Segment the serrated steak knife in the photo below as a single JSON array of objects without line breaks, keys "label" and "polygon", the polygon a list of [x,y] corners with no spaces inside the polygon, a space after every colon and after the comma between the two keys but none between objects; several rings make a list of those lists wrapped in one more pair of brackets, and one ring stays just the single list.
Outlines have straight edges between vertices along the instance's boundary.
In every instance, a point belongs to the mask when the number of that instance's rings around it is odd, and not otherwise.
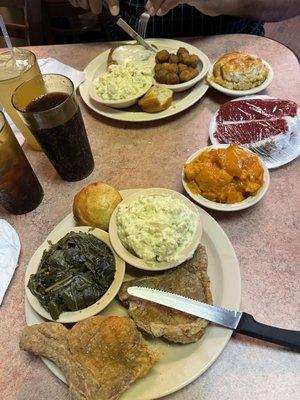
[{"label": "serrated steak knife", "polygon": [[270,326],[257,322],[251,315],[244,312],[232,311],[197,301],[178,295],[150,288],[133,286],[128,288],[127,291],[130,295],[137,297],[175,309],[207,320],[231,329],[239,333],[259,339],[277,344],[294,349],[300,350],[300,331],[293,331]]}]

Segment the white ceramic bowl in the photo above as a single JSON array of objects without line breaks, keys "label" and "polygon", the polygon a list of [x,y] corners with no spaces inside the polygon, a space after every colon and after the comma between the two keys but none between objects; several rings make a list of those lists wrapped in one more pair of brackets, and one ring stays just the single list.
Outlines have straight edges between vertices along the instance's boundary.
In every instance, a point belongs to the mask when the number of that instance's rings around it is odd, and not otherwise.
[{"label": "white ceramic bowl", "polygon": [[213,76],[213,70],[215,63],[212,64],[210,68],[207,76],[207,80],[210,85],[211,86],[217,90],[231,97],[238,97],[252,95],[260,92],[264,90],[270,85],[272,81],[274,76],[274,72],[270,64],[263,60],[262,60],[268,69],[268,75],[265,81],[260,85],[254,88],[245,90],[239,90],[229,89],[222,86],[216,83],[209,78]]},{"label": "white ceramic bowl", "polygon": [[210,68],[211,63],[210,63],[209,59],[206,55],[206,54],[197,49],[193,53],[197,55],[199,58],[199,63],[197,67],[199,74],[194,78],[187,82],[182,83],[173,85],[162,84],[155,81],[157,85],[171,89],[174,92],[182,92],[189,89],[199,82],[202,79],[206,76]]},{"label": "white ceramic bowl", "polygon": [[29,279],[32,274],[35,274],[38,268],[44,251],[50,248],[49,241],[56,243],[68,233],[71,232],[80,232],[91,233],[110,247],[114,256],[116,269],[114,279],[107,291],[96,303],[86,308],[77,311],[69,312],[62,312],[56,322],[65,323],[74,323],[89,317],[95,315],[105,308],[114,298],[117,294],[123,281],[125,270],[125,265],[124,261],[120,259],[113,249],[110,242],[108,233],[97,228],[85,227],[75,227],[62,229],[56,232],[52,232],[45,242],[38,248],[32,257],[27,267],[25,275],[25,289],[27,298],[32,308],[43,317],[48,320],[53,320],[49,313],[45,310],[36,297],[30,291],[27,286]]},{"label": "white ceramic bowl", "polygon": [[[248,208],[260,201],[267,191],[269,185],[270,177],[268,169],[263,161],[258,157],[259,160],[264,171],[264,182],[262,186],[258,191],[255,196],[251,196],[240,202],[235,203],[231,204],[218,203],[207,199],[199,194],[193,193],[188,186],[184,178],[184,170],[182,173],[182,182],[185,189],[189,196],[199,204],[210,209],[221,211],[236,211]],[[187,159],[186,163],[190,163],[194,159],[200,154],[207,150],[215,149],[220,148],[226,148],[230,145],[226,144],[222,144],[216,145],[209,146],[202,148],[193,154]],[[242,149],[252,154],[256,154],[247,149],[244,148]]]},{"label": "white ceramic bowl", "polygon": [[[109,228],[109,233],[112,246],[118,255],[129,264],[140,269],[152,271],[160,271],[172,268],[177,266],[193,256],[194,253],[200,242],[202,231],[202,225],[199,212],[196,206],[186,197],[182,194],[172,190],[161,188],[151,188],[147,189],[143,189],[123,200],[114,211],[111,218]],[[177,261],[171,262],[163,262],[149,263],[129,252],[123,245],[118,235],[117,230],[116,217],[119,205],[128,204],[144,195],[150,196],[155,195],[170,196],[180,200],[192,210],[198,216],[197,227],[193,237],[185,249],[182,250]]]},{"label": "white ceramic bowl", "polygon": [[126,99],[120,100],[103,100],[97,93],[95,88],[94,81],[90,83],[89,88],[89,94],[92,99],[97,102],[104,105],[109,107],[121,109],[123,108],[127,108],[137,103],[138,99],[144,95],[151,87],[153,84],[152,80],[144,89],[143,89],[137,94],[136,95]]}]

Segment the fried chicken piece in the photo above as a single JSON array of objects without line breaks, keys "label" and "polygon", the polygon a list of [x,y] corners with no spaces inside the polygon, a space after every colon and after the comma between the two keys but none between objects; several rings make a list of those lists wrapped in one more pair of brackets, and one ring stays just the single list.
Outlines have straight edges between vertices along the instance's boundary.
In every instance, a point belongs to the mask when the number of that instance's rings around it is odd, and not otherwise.
[{"label": "fried chicken piece", "polygon": [[51,322],[46,322],[36,325],[26,327],[21,335],[19,348],[47,358],[54,362],[63,372],[69,385],[71,400],[115,400],[137,379],[146,375],[152,367],[158,360],[158,353],[150,347],[137,330],[133,321],[127,317],[105,316],[94,316],[78,323],[69,330],[59,323]]},{"label": "fried chicken piece", "polygon": [[178,63],[178,72],[179,74],[184,70],[188,69],[189,67],[186,65],[182,63]]},{"label": "fried chicken piece", "polygon": [[155,58],[155,59],[157,63],[161,63],[168,62],[169,60],[170,55],[168,51],[166,50],[162,50],[158,52],[157,51]]},{"label": "fried chicken piece", "polygon": [[131,286],[142,286],[166,291],[185,296],[193,299],[212,304],[212,296],[210,290],[210,282],[207,272],[207,257],[205,247],[200,245],[195,252],[193,257],[182,264],[178,267],[158,275],[131,280],[123,283],[119,292],[119,298],[128,308],[129,315],[135,322],[140,329],[155,337],[162,337],[172,342],[185,343],[189,343],[197,341],[203,335],[209,322],[193,316],[158,304],[133,297],[127,293],[127,288]]},{"label": "fried chicken piece", "polygon": [[170,54],[169,61],[169,63],[173,63],[177,64],[178,62],[178,56],[175,54]]},{"label": "fried chicken piece", "polygon": [[178,75],[175,73],[169,72],[163,68],[156,72],[155,77],[155,78],[158,83],[167,84],[175,84],[180,83],[180,81]]},{"label": "fried chicken piece", "polygon": [[188,68],[182,71],[179,76],[181,82],[187,82],[196,77],[199,73],[199,71],[193,68],[189,67]]},{"label": "fried chicken piece", "polygon": [[199,62],[199,57],[197,55],[193,54],[191,55],[190,55],[189,59],[189,63],[188,65],[193,68],[196,68]]},{"label": "fried chicken piece", "polygon": [[169,72],[178,74],[178,68],[177,64],[173,63],[164,63],[160,65],[162,66],[162,68]]},{"label": "fried chicken piece", "polygon": [[188,50],[186,48],[182,47],[180,47],[177,52],[177,56],[179,57],[183,54],[189,54]]}]

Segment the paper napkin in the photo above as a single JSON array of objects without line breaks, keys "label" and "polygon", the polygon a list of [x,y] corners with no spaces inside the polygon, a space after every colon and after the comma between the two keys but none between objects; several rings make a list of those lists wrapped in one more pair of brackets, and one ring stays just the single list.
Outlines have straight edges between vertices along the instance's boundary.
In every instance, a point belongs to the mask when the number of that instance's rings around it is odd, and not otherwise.
[{"label": "paper napkin", "polygon": [[3,298],[12,278],[12,277],[17,266],[20,252],[20,243],[19,236],[9,223],[2,219],[0,219],[0,305],[1,305]]}]

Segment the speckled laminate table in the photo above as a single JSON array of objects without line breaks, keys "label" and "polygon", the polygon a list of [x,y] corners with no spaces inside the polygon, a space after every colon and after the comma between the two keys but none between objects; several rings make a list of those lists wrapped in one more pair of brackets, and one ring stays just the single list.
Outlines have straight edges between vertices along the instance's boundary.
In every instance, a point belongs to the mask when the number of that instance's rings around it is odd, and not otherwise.
[{"label": "speckled laminate table", "polygon": [[[75,183],[67,183],[61,180],[43,154],[24,148],[44,188],[45,196],[41,205],[34,212],[21,216],[13,216],[0,209],[0,217],[8,220],[18,231],[22,244],[20,262],[0,310],[0,398],[4,400],[63,400],[68,398],[67,387],[54,376],[39,359],[20,351],[18,347],[19,334],[25,324],[23,282],[26,265],[35,250],[59,221],[70,212],[74,194],[84,185],[95,180],[105,181],[120,189],[151,187],[164,187],[182,191],[180,178],[182,165],[188,156],[208,142],[208,127],[211,115],[228,98],[210,89],[202,100],[188,110],[178,115],[162,121],[139,124],[110,121],[89,111],[82,103],[82,110],[93,151],[96,165],[94,172],[86,180]],[[261,321],[287,328],[299,329],[299,261],[300,255],[299,232],[300,187],[299,182],[300,160],[271,172],[271,183],[268,193],[262,201],[251,209],[230,214],[210,212],[225,230],[234,247],[240,263],[242,282],[242,309],[253,314]],[[217,361],[198,379],[184,389],[165,398],[167,400],[225,400],[229,399],[282,400],[296,399],[300,392],[300,370],[299,355],[294,352],[235,334]],[[300,102],[300,74],[298,62],[294,54],[281,44],[265,38],[242,35],[228,35],[187,40],[202,50],[213,60],[226,51],[239,50],[258,54],[274,67],[275,79],[266,93]],[[99,53],[111,46],[107,43],[36,47],[32,49],[38,57],[53,57],[80,70]]]}]

